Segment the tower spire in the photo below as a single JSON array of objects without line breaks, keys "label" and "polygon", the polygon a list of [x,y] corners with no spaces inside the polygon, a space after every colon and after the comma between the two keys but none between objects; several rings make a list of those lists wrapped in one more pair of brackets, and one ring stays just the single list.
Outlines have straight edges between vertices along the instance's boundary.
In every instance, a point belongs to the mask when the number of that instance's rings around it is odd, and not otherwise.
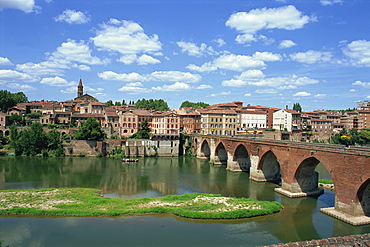
[{"label": "tower spire", "polygon": [[82,80],[81,77],[78,85],[77,96],[78,98],[82,96],[83,94],[83,87]]}]

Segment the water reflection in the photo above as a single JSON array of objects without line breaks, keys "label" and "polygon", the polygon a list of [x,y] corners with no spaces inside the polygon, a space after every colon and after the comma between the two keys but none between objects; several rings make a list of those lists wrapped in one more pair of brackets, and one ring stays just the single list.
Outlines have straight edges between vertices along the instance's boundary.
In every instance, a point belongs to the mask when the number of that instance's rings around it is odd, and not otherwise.
[{"label": "water reflection", "polygon": [[[167,158],[142,158],[136,163],[122,163],[119,159],[109,158],[41,158],[19,157],[0,157],[0,189],[18,189],[48,187],[87,187],[100,189],[105,196],[122,198],[145,197],[152,197],[193,192],[221,194],[225,196],[246,197],[258,200],[275,200],[284,204],[284,209],[278,214],[248,219],[232,220],[194,220],[165,215],[159,216],[111,217],[90,218],[86,217],[0,217],[0,240],[5,240],[4,245],[17,246],[65,246],[88,245],[92,246],[113,245],[180,245],[191,246],[198,245],[235,245],[252,246],[323,238],[370,232],[370,226],[354,227],[320,213],[319,208],[334,206],[335,192],[327,191],[318,198],[300,198],[290,199],[273,191],[277,185],[272,183],[260,183],[248,180],[249,174],[228,172],[225,166],[212,166],[205,160],[185,157]],[[327,176],[325,168],[319,175]]]}]

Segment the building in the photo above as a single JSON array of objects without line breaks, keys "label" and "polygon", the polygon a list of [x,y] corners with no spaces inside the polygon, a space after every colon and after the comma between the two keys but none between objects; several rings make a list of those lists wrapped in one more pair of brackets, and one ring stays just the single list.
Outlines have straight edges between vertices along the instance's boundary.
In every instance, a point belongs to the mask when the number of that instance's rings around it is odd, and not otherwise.
[{"label": "building", "polygon": [[238,121],[238,115],[235,110],[230,109],[226,109],[218,107],[211,106],[206,108],[197,110],[201,115],[201,129],[202,134],[228,135],[236,135],[237,131]]},{"label": "building", "polygon": [[284,109],[283,109],[273,113],[273,129],[279,130],[282,131],[286,131],[291,132],[292,130],[292,113]]}]

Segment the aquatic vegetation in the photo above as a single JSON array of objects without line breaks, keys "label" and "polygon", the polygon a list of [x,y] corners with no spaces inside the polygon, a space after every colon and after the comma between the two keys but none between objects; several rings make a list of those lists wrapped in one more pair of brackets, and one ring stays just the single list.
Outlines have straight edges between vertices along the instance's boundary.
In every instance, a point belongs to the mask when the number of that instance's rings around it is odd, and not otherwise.
[{"label": "aquatic vegetation", "polygon": [[181,195],[171,195],[153,198],[125,199],[102,197],[96,189],[70,188],[65,188],[61,189],[14,190],[0,191],[0,215],[20,214],[35,215],[66,216],[108,216],[129,215],[153,213],[171,213],[182,217],[202,219],[231,219],[252,217],[270,214],[278,212],[283,208],[281,204],[277,202],[261,201],[245,198],[222,197],[222,195],[193,193]]}]

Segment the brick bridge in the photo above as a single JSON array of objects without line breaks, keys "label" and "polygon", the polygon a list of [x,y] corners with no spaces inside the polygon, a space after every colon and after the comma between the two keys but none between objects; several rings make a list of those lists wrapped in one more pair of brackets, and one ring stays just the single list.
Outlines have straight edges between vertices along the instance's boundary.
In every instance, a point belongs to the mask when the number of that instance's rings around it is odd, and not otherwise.
[{"label": "brick bridge", "polygon": [[370,224],[370,149],[362,148],[347,148],[337,145],[332,145],[256,139],[224,136],[194,135],[193,148],[198,158],[209,158],[211,163],[226,165],[228,170],[235,172],[249,172],[251,180],[263,182],[272,182],[281,181],[281,187],[274,190],[288,197],[299,197],[320,195],[324,191],[318,187],[318,173],[314,170],[320,162],[324,165],[331,176],[335,187],[335,208],[325,208],[320,210],[325,213],[354,225]]}]

